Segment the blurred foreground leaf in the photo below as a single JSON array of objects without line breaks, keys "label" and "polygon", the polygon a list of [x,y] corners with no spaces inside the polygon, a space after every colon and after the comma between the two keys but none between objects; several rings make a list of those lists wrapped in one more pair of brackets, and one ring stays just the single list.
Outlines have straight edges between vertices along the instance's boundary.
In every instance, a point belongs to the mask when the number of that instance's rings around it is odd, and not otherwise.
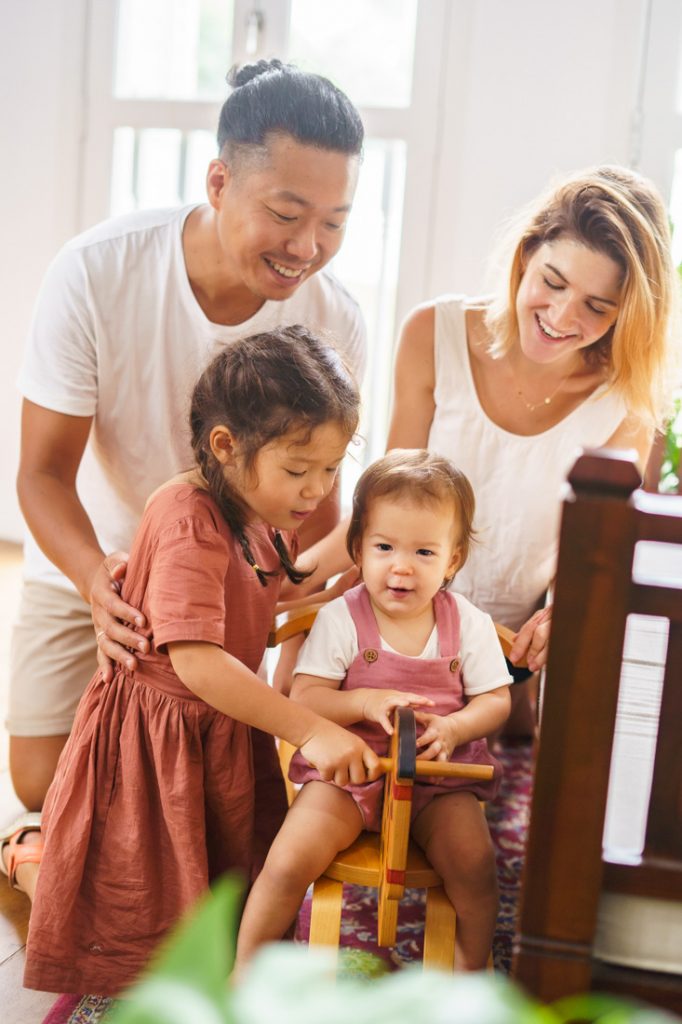
[{"label": "blurred foreground leaf", "polygon": [[148,971],[138,984],[126,992],[106,1019],[106,1024],[225,1024],[233,1020],[229,1008],[228,977],[234,963],[235,943],[243,886],[237,878],[229,876],[218,881],[207,895],[177,927],[159,949]]}]

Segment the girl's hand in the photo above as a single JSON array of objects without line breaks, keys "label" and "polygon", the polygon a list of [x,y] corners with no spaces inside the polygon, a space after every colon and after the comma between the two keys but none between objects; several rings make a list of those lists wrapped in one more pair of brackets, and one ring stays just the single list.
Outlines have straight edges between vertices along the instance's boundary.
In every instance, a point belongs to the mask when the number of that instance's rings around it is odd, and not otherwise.
[{"label": "girl's hand", "polygon": [[519,630],[510,651],[510,660],[514,663],[525,656],[529,669],[533,672],[539,671],[546,664],[551,626],[552,605],[548,605],[537,611]]},{"label": "girl's hand", "polygon": [[414,707],[433,706],[434,701],[421,695],[409,692],[392,690],[370,689],[364,690],[366,694],[362,712],[364,720],[380,724],[388,735],[392,735],[394,731],[392,723],[393,713],[397,707]]},{"label": "girl's hand", "polygon": [[366,743],[358,737],[332,722],[321,718],[311,737],[300,747],[301,753],[319,772],[322,779],[327,782],[332,782],[339,786],[344,786],[349,783],[360,784],[374,780],[381,775],[378,757]]},{"label": "girl's hand", "polygon": [[448,761],[458,742],[456,721],[454,715],[446,716],[441,716],[425,712],[415,711],[415,717],[419,723],[426,726],[425,730],[417,740],[417,757],[423,760],[429,760]]}]

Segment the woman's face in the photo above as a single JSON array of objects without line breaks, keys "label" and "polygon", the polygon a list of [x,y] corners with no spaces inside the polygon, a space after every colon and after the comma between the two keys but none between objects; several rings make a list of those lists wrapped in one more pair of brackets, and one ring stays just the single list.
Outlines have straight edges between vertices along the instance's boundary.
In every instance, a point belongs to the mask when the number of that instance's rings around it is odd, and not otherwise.
[{"label": "woman's face", "polygon": [[567,237],[544,243],[535,250],[527,261],[516,299],[516,306],[521,351],[529,360],[542,364],[569,362],[575,353],[592,345],[603,337],[616,321],[621,297],[621,271],[617,263],[609,257]]}]

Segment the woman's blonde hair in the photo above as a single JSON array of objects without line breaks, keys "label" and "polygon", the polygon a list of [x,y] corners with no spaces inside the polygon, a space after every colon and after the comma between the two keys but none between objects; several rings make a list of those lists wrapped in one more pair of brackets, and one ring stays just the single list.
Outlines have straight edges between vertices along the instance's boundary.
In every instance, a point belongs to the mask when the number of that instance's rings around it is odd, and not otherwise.
[{"label": "woman's blonde hair", "polygon": [[[362,474],[355,488],[346,544],[350,556],[355,562],[359,554],[371,503],[378,498],[389,497],[399,500],[406,499],[421,506],[430,506],[445,503],[451,506],[454,520],[460,529],[457,541],[460,551],[459,569],[465,564],[475,532],[473,526],[475,507],[474,493],[468,478],[448,459],[424,449],[394,449],[370,465]],[[443,581],[442,588],[446,588],[454,577],[450,576]]]},{"label": "woman's blonde hair", "polygon": [[582,352],[587,362],[604,367],[607,382],[620,393],[629,411],[659,427],[669,412],[671,386],[678,382],[674,379],[678,342],[679,280],[671,259],[669,222],[660,194],[651,182],[630,170],[614,166],[604,166],[577,173],[549,190],[516,217],[506,236],[507,259],[504,278],[486,312],[486,324],[494,340],[490,350],[501,356],[518,340],[516,298],[527,261],[539,245],[567,237],[611,258],[622,271],[622,288],[617,319],[603,338]]}]

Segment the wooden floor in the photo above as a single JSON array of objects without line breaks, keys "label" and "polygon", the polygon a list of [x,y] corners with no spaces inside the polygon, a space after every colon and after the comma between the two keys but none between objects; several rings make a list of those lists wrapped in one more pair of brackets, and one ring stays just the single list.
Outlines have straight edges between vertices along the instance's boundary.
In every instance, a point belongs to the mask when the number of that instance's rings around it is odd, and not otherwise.
[{"label": "wooden floor", "polygon": [[[4,875],[0,875],[0,1020],[5,1024],[40,1024],[56,998],[53,994],[32,992],[22,988],[25,945],[30,905],[26,897],[8,887]],[[8,770],[7,734],[4,728],[7,700],[9,653],[9,637],[18,602],[21,574],[21,555],[19,547],[0,542],[0,827],[11,821],[21,812],[22,808],[13,793]]]}]

